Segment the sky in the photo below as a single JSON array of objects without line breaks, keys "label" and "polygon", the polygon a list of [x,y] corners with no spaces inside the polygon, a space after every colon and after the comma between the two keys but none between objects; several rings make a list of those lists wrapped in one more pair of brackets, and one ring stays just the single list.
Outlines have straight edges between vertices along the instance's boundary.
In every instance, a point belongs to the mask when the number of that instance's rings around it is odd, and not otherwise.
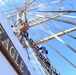
[{"label": "sky", "polygon": [[[75,53],[69,48],[63,44],[58,40],[57,39],[54,39],[50,40],[46,42],[39,44],[38,46],[42,45],[45,46],[49,53],[48,52],[48,57],[51,62],[54,66],[61,74],[62,75],[76,75],[76,68],[75,68],[71,65],[64,59],[54,50],[50,47],[50,45],[52,46],[64,56],[75,65],[76,65],[76,53]],[[28,33],[29,31],[30,38],[31,38],[35,41],[37,41],[44,38],[51,36],[51,34],[47,31],[49,30],[56,34],[57,33],[61,32],[57,30],[49,25],[47,24],[50,24],[57,27],[62,30],[62,31],[67,30],[71,28],[75,27],[75,25],[65,23],[53,20],[51,20],[47,22],[40,25],[35,26],[31,28],[29,28]],[[63,0],[62,2],[54,3],[56,4],[51,4],[46,7],[41,8],[28,12],[27,15],[28,21],[32,19],[36,18],[40,16],[44,16],[42,15],[47,13],[40,13],[36,11],[51,10],[49,11],[53,10],[57,10],[59,8],[63,7],[63,10],[76,10],[76,0]],[[26,1],[24,0],[0,0],[0,6],[4,12],[5,13],[10,11],[11,10],[19,8],[23,6],[24,6],[23,3],[24,2]],[[76,39],[74,39],[70,37],[68,35],[64,35],[59,37],[72,47],[76,50]],[[74,21],[75,23],[76,19],[76,13],[71,13],[69,14],[58,18],[60,19]],[[40,5],[41,5],[45,3],[48,3],[56,1],[57,0],[36,0],[35,3],[38,3],[39,1]],[[68,33],[70,34],[75,37],[76,37],[76,31],[72,31],[74,32]],[[38,6],[39,6],[39,4],[35,4],[37,5],[27,8],[27,10],[28,10],[32,8],[34,8]],[[57,14],[62,14],[60,13],[54,13],[52,14],[51,15],[49,14],[48,13],[49,17],[51,17]],[[30,25],[34,23],[45,19],[46,18],[42,18],[42,19],[35,21],[31,23],[30,24]],[[49,29],[47,30],[42,29],[43,27],[43,25],[46,29]],[[48,43],[51,45],[46,44]],[[33,61],[32,61],[33,63],[35,62]],[[30,55],[31,57],[31,52]]]}]

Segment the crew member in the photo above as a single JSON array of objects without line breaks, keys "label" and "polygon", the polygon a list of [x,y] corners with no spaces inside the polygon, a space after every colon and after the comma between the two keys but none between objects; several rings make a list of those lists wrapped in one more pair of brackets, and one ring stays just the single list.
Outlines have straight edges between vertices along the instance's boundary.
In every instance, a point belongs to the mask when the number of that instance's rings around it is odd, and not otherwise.
[{"label": "crew member", "polygon": [[40,56],[43,61],[46,65],[46,66],[50,68],[50,63],[47,56],[48,52],[44,46],[41,46],[38,50],[41,54],[43,57]]}]

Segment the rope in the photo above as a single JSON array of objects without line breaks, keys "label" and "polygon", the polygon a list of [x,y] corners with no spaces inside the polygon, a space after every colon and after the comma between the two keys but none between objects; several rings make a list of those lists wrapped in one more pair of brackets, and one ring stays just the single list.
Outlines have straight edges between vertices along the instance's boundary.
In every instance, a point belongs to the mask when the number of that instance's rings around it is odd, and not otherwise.
[{"label": "rope", "polygon": [[36,1],[34,0],[32,2],[28,4],[28,6],[32,4],[32,3]]},{"label": "rope", "polygon": [[[43,26],[41,27],[42,26],[38,26],[49,34],[52,35],[56,36],[54,37],[63,44],[67,46],[69,48],[74,52],[76,53],[76,50],[69,45],[64,41],[52,32]],[[62,15],[62,14],[61,13],[61,15]],[[31,15],[30,14],[30,16],[31,16]],[[59,16],[60,16],[60,15],[59,14]],[[33,17],[33,16],[32,15],[32,17]]]},{"label": "rope", "polygon": [[46,3],[40,6],[40,5],[37,7],[33,8],[29,10],[27,10],[27,12],[33,10],[40,8],[41,8],[48,5],[57,3],[63,1],[61,0],[57,0],[59,1],[54,1],[50,3]]},{"label": "rope", "polygon": [[[32,29],[32,32],[37,35],[41,40],[43,38]],[[52,65],[50,62],[51,61],[46,60],[51,64]],[[48,44],[47,40],[46,43]],[[51,46],[51,48],[52,48],[52,47]],[[45,57],[45,59],[46,59],[46,58]]]},{"label": "rope", "polygon": [[[76,65],[75,65],[64,56],[57,50],[51,45],[47,42],[46,43],[57,53],[64,59],[71,65],[75,68],[76,68]],[[41,38],[39,35],[38,36]],[[34,31],[34,33],[35,33],[35,32]]]},{"label": "rope", "polygon": [[69,45],[64,41],[52,32],[45,27],[43,25],[42,27],[38,26],[49,34],[52,35],[54,35],[55,38],[63,44],[67,46],[69,48],[74,52],[76,53],[76,50]]},{"label": "rope", "polygon": [[61,30],[57,27],[53,25],[46,23],[47,25],[52,27],[60,31],[61,32],[65,33],[66,34],[72,38],[76,40],[76,37],[72,36],[72,35]]},{"label": "rope", "polygon": [[65,20],[53,18],[50,18],[50,19],[62,22],[74,25],[76,26],[76,22]]},{"label": "rope", "polygon": [[[28,42],[30,46],[34,51],[35,54],[38,58],[43,64],[47,69],[51,71],[45,64],[38,55],[37,52],[37,51],[33,43],[31,44],[29,39],[25,37]],[[50,75],[48,72],[47,70],[48,75]],[[45,68],[45,70],[46,70],[46,69]]]},{"label": "rope", "polygon": [[[51,64],[49,61],[48,62]],[[60,74],[60,73],[59,72],[59,74]]]}]

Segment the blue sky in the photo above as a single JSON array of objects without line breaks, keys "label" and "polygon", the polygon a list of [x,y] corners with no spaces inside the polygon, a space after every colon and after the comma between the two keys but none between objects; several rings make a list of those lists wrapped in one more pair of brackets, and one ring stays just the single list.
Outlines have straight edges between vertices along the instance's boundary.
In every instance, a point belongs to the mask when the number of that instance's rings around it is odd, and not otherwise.
[{"label": "blue sky", "polygon": [[[63,75],[76,75],[76,68],[73,67],[66,61],[57,53],[48,45],[47,44],[45,41],[44,43],[40,44],[46,47],[49,52],[48,57],[51,62],[59,72]],[[56,49],[63,55],[67,58],[74,64],[76,65],[76,53],[75,53],[72,51],[67,47],[56,39],[53,39],[47,42],[54,47]],[[38,10],[56,10],[61,7],[65,8],[62,10],[76,10],[76,0],[63,0],[61,5],[61,2],[47,6],[48,7],[39,8]],[[24,7],[23,2],[25,2],[25,0],[0,0],[0,5],[4,12],[7,11],[9,11],[13,9],[16,9],[15,6],[18,7],[22,7],[23,5]],[[30,37],[35,41],[39,40],[43,38],[45,38],[49,36],[51,36],[51,35],[44,31],[38,26],[37,26],[30,28],[28,32],[30,33]],[[64,23],[57,21],[51,20],[46,23],[48,23],[53,25],[59,28],[64,31],[65,30],[75,27],[75,26],[70,24]],[[75,49],[76,49],[76,40],[72,38],[67,35],[64,35],[60,37],[63,41],[64,39],[64,41]],[[36,12],[37,10],[33,10],[35,11],[32,11],[28,13],[27,14],[28,20],[35,19],[33,18],[38,17],[35,15],[39,14],[37,15],[41,15],[44,13],[38,13]],[[41,25],[39,26],[44,26],[54,33],[57,34],[55,33],[61,32],[53,28],[45,23],[44,23]],[[40,2],[40,4],[54,2],[52,1],[57,1],[55,0],[37,0],[34,2],[38,3],[36,2]],[[62,17],[58,17],[61,19],[74,21],[75,23],[76,19],[76,18],[70,18],[63,16]],[[76,16],[76,13],[69,13],[71,14],[67,14],[70,16]],[[70,34],[76,37],[76,31],[72,32]],[[34,17],[32,17],[29,15],[30,13],[34,15]],[[53,15],[60,14],[58,13],[54,13]],[[36,36],[37,33],[40,37]],[[36,22],[40,21],[41,20],[37,20]],[[36,33],[36,34],[32,32],[35,31]],[[39,5],[34,6],[36,7]],[[72,1],[72,6],[71,4]],[[33,8],[35,7],[30,7]],[[52,16],[51,14],[50,17]],[[45,18],[41,19],[42,20]],[[28,9],[30,9],[29,7]],[[12,7],[9,7],[10,6]]]}]

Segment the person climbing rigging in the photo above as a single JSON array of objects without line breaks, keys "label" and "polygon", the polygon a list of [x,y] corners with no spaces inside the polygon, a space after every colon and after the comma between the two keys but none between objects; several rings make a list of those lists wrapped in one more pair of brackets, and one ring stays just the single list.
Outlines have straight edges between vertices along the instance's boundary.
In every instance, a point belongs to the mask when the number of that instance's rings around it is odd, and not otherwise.
[{"label": "person climbing rigging", "polygon": [[42,46],[37,50],[45,57],[43,58],[47,59],[47,56],[48,52],[44,46]]},{"label": "person climbing rigging", "polygon": [[46,65],[46,66],[50,68],[50,65],[49,60],[47,56],[48,52],[46,48],[43,46],[41,46],[38,50],[41,54],[43,57],[41,58],[42,60]]}]

